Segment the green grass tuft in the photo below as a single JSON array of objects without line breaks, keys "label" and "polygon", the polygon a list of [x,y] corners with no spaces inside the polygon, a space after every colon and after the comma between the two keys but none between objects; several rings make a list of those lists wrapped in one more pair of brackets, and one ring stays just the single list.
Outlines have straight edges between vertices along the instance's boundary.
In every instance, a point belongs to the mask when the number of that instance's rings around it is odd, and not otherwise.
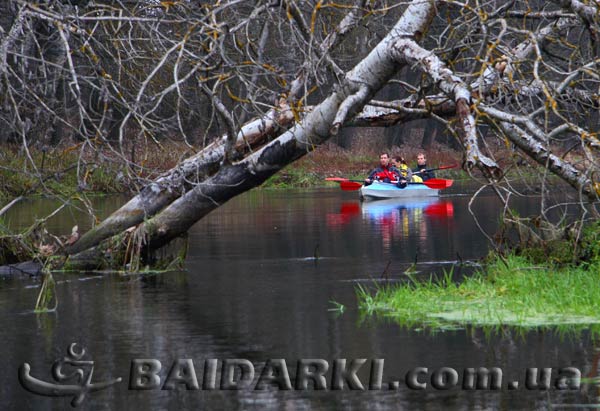
[{"label": "green grass tuft", "polygon": [[406,284],[377,287],[373,292],[361,286],[356,289],[360,308],[364,315],[374,315],[392,318],[404,326],[437,329],[460,326],[513,326],[531,328],[565,327],[576,330],[589,328],[596,332],[600,332],[600,262],[596,261],[591,266],[556,268],[546,265],[532,266],[528,260],[522,257],[511,256],[504,262],[498,257],[486,269],[486,273],[478,272],[459,283],[453,282],[451,273],[446,273],[441,279],[421,281],[410,279]]}]

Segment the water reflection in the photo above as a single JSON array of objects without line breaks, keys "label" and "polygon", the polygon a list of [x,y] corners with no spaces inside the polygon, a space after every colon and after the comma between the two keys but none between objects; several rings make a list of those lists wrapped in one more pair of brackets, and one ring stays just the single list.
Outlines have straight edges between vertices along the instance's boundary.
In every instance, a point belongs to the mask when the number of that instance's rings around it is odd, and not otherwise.
[{"label": "water reflection", "polygon": [[411,236],[421,240],[424,247],[428,229],[427,223],[429,219],[450,220],[454,217],[454,206],[451,201],[434,198],[427,198],[407,199],[397,198],[393,199],[361,202],[357,201],[346,201],[341,204],[338,212],[326,214],[327,226],[332,229],[338,229],[360,217],[366,222],[372,225],[381,235],[383,250],[389,251],[395,238],[407,238]]},{"label": "water reflection", "polygon": [[452,203],[448,201],[441,201],[436,198],[424,198],[420,199],[393,199],[369,202],[362,203],[362,216],[378,227],[381,233],[382,243],[383,250],[389,250],[395,237],[407,238],[413,233],[421,245],[425,246],[424,241],[426,239],[427,225],[426,217],[452,218],[454,213]]},{"label": "water reflection", "polygon": [[338,212],[327,214],[327,222],[328,226],[333,228],[348,223],[354,218],[362,214],[363,218],[371,220],[379,224],[387,224],[387,222],[397,220],[398,215],[417,217],[424,215],[432,217],[449,218],[454,217],[454,207],[452,201],[446,201],[435,198],[424,198],[420,199],[391,199],[365,202],[355,201],[347,201],[342,203]]},{"label": "water reflection", "polygon": [[454,214],[454,208],[452,202],[435,198],[403,199],[394,199],[366,202],[362,203],[362,215],[371,219],[384,219],[391,215],[399,213],[419,215],[425,214],[425,215],[441,217],[452,217]]},{"label": "water reflection", "polygon": [[361,211],[360,202],[356,201],[350,202],[344,202],[340,207],[339,212],[327,213],[326,218],[328,228],[338,229],[342,226],[348,223],[360,215]]}]

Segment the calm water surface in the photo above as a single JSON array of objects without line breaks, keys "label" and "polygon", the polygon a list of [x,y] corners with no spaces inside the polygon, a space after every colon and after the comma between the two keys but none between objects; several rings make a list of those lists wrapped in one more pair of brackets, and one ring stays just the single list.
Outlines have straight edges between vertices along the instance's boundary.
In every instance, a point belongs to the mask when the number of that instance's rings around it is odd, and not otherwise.
[{"label": "calm water surface", "polygon": [[[394,282],[405,279],[404,270],[416,261],[420,276],[450,268],[458,260],[477,260],[486,254],[490,244],[466,208],[470,197],[456,192],[436,200],[392,204],[385,202],[359,204],[355,193],[322,189],[305,191],[254,191],[236,198],[201,221],[191,230],[186,270],[155,275],[101,275],[89,273],[55,275],[59,306],[55,313],[37,315],[32,312],[39,289],[39,281],[27,278],[0,279],[0,325],[2,332],[0,390],[0,409],[68,409],[71,398],[44,398],[29,393],[20,386],[16,375],[20,363],[29,362],[34,376],[51,382],[52,362],[65,356],[68,345],[76,341],[87,349],[86,359],[95,361],[93,382],[122,377],[124,382],[87,396],[79,409],[110,409],[321,410],[490,409],[513,410],[551,409],[556,404],[593,403],[598,393],[593,390],[573,392],[514,390],[486,391],[438,390],[411,391],[401,382],[399,390],[387,390],[388,381],[403,380],[407,371],[415,367],[452,367],[461,373],[467,367],[502,367],[505,380],[524,380],[525,367],[578,367],[585,375],[598,361],[598,343],[586,334],[564,338],[551,331],[530,331],[521,336],[509,328],[489,335],[478,329],[432,332],[404,329],[390,322],[360,318],[355,293],[356,284],[371,286],[383,276]],[[255,364],[257,378],[266,359],[285,358],[293,378],[298,358],[321,358],[331,362],[337,358],[384,359],[383,391],[253,391],[138,391],[128,390],[130,361],[137,358],[156,358],[164,365],[160,375],[164,379],[174,359],[192,358],[201,385],[204,359],[244,358]],[[51,200],[29,200],[11,211],[8,222],[15,228],[52,211]],[[474,203],[480,226],[492,236],[500,205],[490,193]],[[91,224],[72,208],[49,222],[53,232],[68,233],[76,222],[84,230]],[[93,201],[101,217],[115,209],[123,199],[101,198]],[[522,216],[536,211],[536,199],[524,199],[517,204]],[[358,373],[364,385],[368,385],[369,363]],[[334,301],[347,307],[342,315],[333,311]]]}]

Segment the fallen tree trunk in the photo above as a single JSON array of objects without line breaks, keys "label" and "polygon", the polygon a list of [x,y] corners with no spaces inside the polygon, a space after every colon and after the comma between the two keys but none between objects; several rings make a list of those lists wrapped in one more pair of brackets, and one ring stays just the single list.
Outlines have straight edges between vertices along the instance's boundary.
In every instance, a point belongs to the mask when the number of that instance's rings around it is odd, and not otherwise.
[{"label": "fallen tree trunk", "polygon": [[[225,157],[226,144],[224,137],[217,140],[195,155],[187,159],[143,188],[141,192],[112,214],[97,226],[87,232],[75,243],[65,249],[66,254],[76,254],[94,246],[103,240],[121,232],[153,216],[195,185],[216,172]],[[270,110],[264,118],[255,120],[245,125],[238,134],[235,150],[240,156],[263,144],[280,130],[289,126],[294,120],[293,112],[281,101],[281,106]]]}]

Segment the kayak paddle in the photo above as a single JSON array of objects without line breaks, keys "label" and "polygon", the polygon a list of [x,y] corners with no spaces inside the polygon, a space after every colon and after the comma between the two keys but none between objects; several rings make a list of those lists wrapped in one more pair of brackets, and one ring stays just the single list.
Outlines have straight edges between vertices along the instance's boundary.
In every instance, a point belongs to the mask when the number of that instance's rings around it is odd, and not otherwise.
[{"label": "kayak paddle", "polygon": [[339,181],[340,187],[343,191],[355,191],[360,189],[363,185],[364,184],[355,181],[345,180],[341,181]]},{"label": "kayak paddle", "polygon": [[432,189],[445,189],[451,187],[453,183],[453,180],[449,179],[444,179],[432,178],[427,180],[420,183],[409,182],[408,184],[422,184]]},{"label": "kayak paddle", "polygon": [[435,168],[421,170],[414,172],[411,173],[413,174],[418,174],[424,172],[428,172],[446,169],[449,169],[457,167],[457,164],[453,164],[453,165],[442,166]]},{"label": "kayak paddle", "polygon": [[355,180],[339,177],[329,177],[324,179],[327,181],[333,181],[338,182],[347,181],[360,182],[364,182],[364,180]]},{"label": "kayak paddle", "polygon": [[[415,185],[424,185],[432,189],[445,189],[451,187],[453,183],[453,180],[447,179],[440,179],[435,178],[420,182],[409,182],[406,184]],[[336,181],[340,183],[340,188],[344,191],[354,191],[358,190],[363,186],[363,182],[359,182],[358,180],[352,180],[340,178],[337,180],[328,180],[331,181]],[[382,183],[385,184],[395,185],[395,183]]]}]

